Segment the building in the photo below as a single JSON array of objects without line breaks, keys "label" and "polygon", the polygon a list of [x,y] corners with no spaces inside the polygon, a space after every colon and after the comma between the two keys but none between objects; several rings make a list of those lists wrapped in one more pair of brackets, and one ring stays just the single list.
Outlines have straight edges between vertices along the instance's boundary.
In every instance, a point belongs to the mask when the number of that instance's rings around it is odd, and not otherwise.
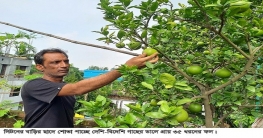
[{"label": "building", "polygon": [[[12,101],[12,103],[21,103],[22,101],[22,99],[20,93],[20,89],[21,87],[26,81],[23,76],[29,74],[31,68],[32,62],[32,60],[30,60],[22,58],[14,57],[10,57],[0,56],[0,102],[5,101],[5,100]],[[13,108],[16,109],[18,109],[18,107]]]},{"label": "building", "polygon": [[[108,72],[110,71],[106,70],[84,70],[84,74],[83,78],[85,79],[95,77]],[[120,78],[116,79],[119,81],[122,80],[121,76]]]}]

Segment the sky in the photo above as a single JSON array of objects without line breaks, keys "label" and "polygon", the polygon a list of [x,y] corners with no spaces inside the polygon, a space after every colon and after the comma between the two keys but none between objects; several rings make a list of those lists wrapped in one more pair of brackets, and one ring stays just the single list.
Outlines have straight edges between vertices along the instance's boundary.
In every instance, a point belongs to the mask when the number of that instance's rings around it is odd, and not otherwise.
[{"label": "sky", "polygon": [[[99,31],[103,27],[109,23],[103,19],[103,13],[96,7],[100,0],[0,0],[1,5],[0,12],[0,21],[5,22],[26,28],[33,30],[50,34],[82,42],[115,48],[115,45],[108,45],[95,39],[103,36],[99,34],[91,31]],[[32,45],[39,51],[46,48],[60,48],[66,51],[69,56],[70,63],[81,70],[87,69],[90,66],[107,67],[110,69],[122,64],[134,56],[112,51],[72,43],[50,37],[37,34],[38,39],[34,39]],[[20,29],[5,25],[0,24],[0,33],[10,33],[17,34]],[[176,4],[175,7],[178,7],[177,3],[186,3],[188,0],[171,0]],[[146,0],[133,0],[134,3],[138,3]],[[131,51],[134,53],[141,53],[141,49],[136,51]],[[29,33],[29,32],[23,31]]]}]

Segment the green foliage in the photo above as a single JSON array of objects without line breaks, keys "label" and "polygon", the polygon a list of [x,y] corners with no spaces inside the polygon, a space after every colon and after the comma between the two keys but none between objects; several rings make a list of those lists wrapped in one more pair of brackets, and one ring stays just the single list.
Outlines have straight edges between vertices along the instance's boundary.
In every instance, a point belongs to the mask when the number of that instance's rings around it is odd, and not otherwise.
[{"label": "green foliage", "polygon": [[40,74],[32,74],[30,75],[25,75],[24,78],[26,80],[30,80],[38,78],[40,78],[44,75]]},{"label": "green foliage", "polygon": [[14,75],[24,75],[25,73],[25,71],[21,70],[15,70]]},{"label": "green foliage", "polygon": [[3,91],[4,90],[8,89],[10,85],[7,83],[7,80],[0,80],[0,87]]},{"label": "green foliage", "polygon": [[11,114],[10,113],[11,109],[14,107],[20,106],[16,104],[11,103],[13,102],[11,101],[6,100],[1,102],[0,103],[0,118],[5,118],[5,117],[14,119],[16,121],[13,125],[14,128],[20,128],[24,126],[24,121],[22,120],[18,120],[15,118],[17,117]]},{"label": "green foliage", "polygon": [[[0,54],[9,54],[11,47],[15,48],[15,55],[13,56],[23,57],[27,57],[25,58],[31,59],[34,55],[36,52],[36,51],[35,47],[30,44],[33,42],[31,42],[34,37],[35,39],[35,35],[33,34],[28,34],[24,32],[20,31],[17,34],[3,33],[0,34],[0,50],[1,48]],[[1,50],[4,48],[5,48],[7,53],[5,53]],[[28,42],[23,41],[25,40],[28,40]]]},{"label": "green foliage", "polygon": [[[103,97],[105,96],[98,95],[94,101],[86,102],[88,101],[79,101],[83,106],[82,108],[76,111],[86,115],[92,117],[98,126],[102,128],[139,128],[162,127],[160,128],[171,127],[182,126],[183,122],[177,122],[180,113],[187,113],[186,109],[182,106],[189,102],[189,100],[185,99],[177,103],[173,103],[165,101],[159,101],[156,106],[148,102],[140,103],[139,102],[127,104],[126,105],[130,110],[125,112],[120,112],[121,109],[116,108],[116,106],[111,103],[110,99]],[[188,116],[184,116],[184,120],[188,118]]]},{"label": "green foliage", "polygon": [[93,91],[90,93],[88,93],[87,101],[90,101],[95,100],[98,95],[100,95],[106,97],[110,97],[108,96],[113,95],[117,92],[123,92],[123,88],[122,83],[121,81],[116,81],[112,82],[112,83],[102,87],[98,89]]},{"label": "green foliage", "polygon": [[36,65],[34,64],[32,65],[31,66],[29,74],[39,73],[41,72],[36,69]]},{"label": "green foliage", "polygon": [[83,71],[81,71],[77,68],[72,65],[74,64],[71,64],[69,70],[69,71],[67,75],[67,76],[64,77],[64,81],[68,83],[72,83],[77,82],[81,80],[83,80]]},{"label": "green foliage", "polygon": [[[137,41],[141,43],[141,49],[151,47],[157,50],[160,58],[160,62],[153,64],[146,63],[147,68],[140,70],[134,67],[130,68],[123,66],[118,70],[123,74],[123,79],[122,84],[127,92],[138,98],[139,103],[148,102],[152,99],[168,101],[170,103],[175,103],[181,99],[187,98],[192,99],[199,103],[204,105],[205,110],[209,110],[213,113],[202,116],[195,116],[192,120],[202,126],[202,122],[206,122],[206,127],[213,127],[213,120],[219,125],[219,120],[231,122],[246,120],[243,115],[242,119],[234,117],[241,113],[251,116],[249,123],[244,125],[248,127],[251,123],[254,117],[259,117],[262,112],[261,104],[263,94],[261,88],[263,84],[259,83],[252,85],[251,81],[258,82],[262,77],[263,69],[261,66],[263,62],[262,58],[262,38],[263,34],[262,1],[234,0],[188,0],[188,5],[178,3],[179,8],[175,8],[175,1],[163,0],[152,0],[142,1],[138,4],[134,4],[132,0],[119,0],[115,2],[111,2],[108,0],[101,0],[98,8],[103,12],[105,20],[110,22],[98,31],[93,31],[102,35],[102,37],[97,39],[108,44],[125,43],[125,48],[132,50],[127,44],[133,41]],[[187,66],[198,65],[203,69],[202,73],[191,76],[186,73]],[[215,72],[221,68],[225,68],[231,72],[230,78],[222,78],[216,77]],[[159,76],[164,73],[174,77],[175,81],[167,85],[171,77]],[[158,113],[154,113],[153,116],[163,117]],[[231,114],[227,117],[221,118],[225,114]],[[210,99],[208,103],[204,98]],[[140,113],[141,117],[146,115]]]},{"label": "green foliage", "polygon": [[108,70],[108,68],[106,67],[102,67],[94,66],[90,66],[86,69],[89,70]]}]

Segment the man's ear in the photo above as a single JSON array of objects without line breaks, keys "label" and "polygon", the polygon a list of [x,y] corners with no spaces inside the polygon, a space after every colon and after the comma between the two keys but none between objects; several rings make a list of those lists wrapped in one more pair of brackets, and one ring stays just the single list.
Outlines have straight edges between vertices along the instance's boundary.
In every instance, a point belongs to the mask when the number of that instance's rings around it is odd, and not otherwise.
[{"label": "man's ear", "polygon": [[44,71],[44,66],[40,64],[36,64],[36,69],[42,72]]}]

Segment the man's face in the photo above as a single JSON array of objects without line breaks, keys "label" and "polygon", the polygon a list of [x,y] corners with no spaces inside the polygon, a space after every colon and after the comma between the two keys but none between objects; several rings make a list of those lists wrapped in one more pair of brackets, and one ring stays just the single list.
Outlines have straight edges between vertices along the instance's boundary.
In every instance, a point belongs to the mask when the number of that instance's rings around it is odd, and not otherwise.
[{"label": "man's face", "polygon": [[60,53],[47,53],[42,57],[44,58],[43,63],[43,65],[37,65],[39,70],[40,70],[46,75],[50,77],[56,78],[60,78],[66,76],[69,70],[69,61],[67,57],[64,54]]}]

